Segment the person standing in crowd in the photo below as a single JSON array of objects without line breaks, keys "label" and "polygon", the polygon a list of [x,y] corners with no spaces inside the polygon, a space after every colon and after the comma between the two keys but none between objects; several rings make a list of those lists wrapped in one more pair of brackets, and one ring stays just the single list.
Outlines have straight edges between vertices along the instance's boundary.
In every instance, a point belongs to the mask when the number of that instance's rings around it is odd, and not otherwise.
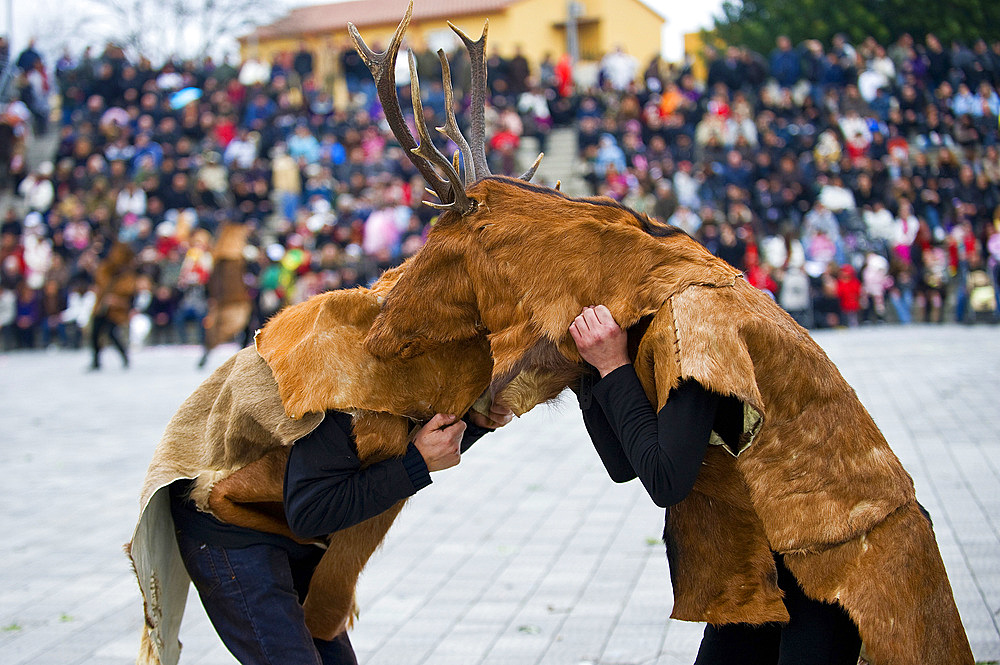
[{"label": "person standing in crowd", "polygon": [[40,164],[37,169],[22,181],[18,187],[18,192],[29,210],[42,213],[47,213],[53,205],[55,198],[55,190],[51,178],[53,174],[53,164],[49,160]]},{"label": "person standing in crowd", "polygon": [[36,347],[37,336],[42,317],[40,299],[37,291],[30,286],[27,281],[21,281],[16,287],[16,306],[14,323],[17,347],[21,349],[32,349]]},{"label": "person standing in crowd", "polygon": [[61,316],[65,329],[69,348],[80,349],[83,343],[83,333],[89,325],[96,300],[96,295],[90,287],[85,277],[80,276],[71,280],[70,288],[67,294],[67,305]]},{"label": "person standing in crowd", "polygon": [[22,98],[27,105],[33,117],[34,130],[36,135],[43,135],[47,133],[51,108],[49,99],[52,92],[47,71],[43,62],[39,57],[29,69],[24,70],[24,77],[25,83],[22,89]]},{"label": "person standing in crowd", "polygon": [[304,83],[312,76],[314,69],[314,58],[306,43],[300,40],[297,51],[294,57],[292,66],[298,80],[297,84],[301,89]]},{"label": "person standing in crowd", "polygon": [[863,290],[862,285],[852,265],[846,264],[841,266],[837,278],[837,296],[839,300],[841,316],[840,324],[849,327],[857,327],[860,321],[859,317],[862,306]]},{"label": "person standing in crowd", "polygon": [[55,346],[57,340],[59,348],[66,348],[70,345],[63,314],[67,307],[67,297],[58,280],[50,278],[44,282],[40,298],[41,333],[42,337],[41,344],[42,348],[51,348]]}]

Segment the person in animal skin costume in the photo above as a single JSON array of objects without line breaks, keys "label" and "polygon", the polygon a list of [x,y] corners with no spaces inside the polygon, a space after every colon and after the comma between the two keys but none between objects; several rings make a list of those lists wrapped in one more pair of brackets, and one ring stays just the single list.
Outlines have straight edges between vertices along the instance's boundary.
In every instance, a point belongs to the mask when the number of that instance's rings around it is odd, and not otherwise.
[{"label": "person in animal skin costume", "polygon": [[[463,426],[455,423],[436,433],[448,420],[438,414],[465,414],[468,421],[491,429],[509,420],[508,410],[483,397],[491,367],[485,337],[444,346],[441,353],[414,359],[377,360],[364,350],[363,339],[378,312],[378,303],[401,269],[384,274],[376,286],[321,294],[279,313],[256,335],[255,346],[240,350],[208,377],[176,411],[154,453],[141,492],[139,520],[126,550],[134,568],[143,598],[145,620],[137,662],[174,665],[180,656],[179,628],[191,579],[177,543],[180,538],[188,558],[202,546],[198,522],[208,521],[243,538],[252,528],[253,544],[281,542],[268,550],[286,558],[277,568],[290,572],[285,551],[304,559],[302,579],[296,579],[294,593],[303,596],[299,618],[311,637],[326,643],[333,662],[350,662],[353,656],[344,632],[354,613],[354,588],[359,574],[411,493],[428,480],[421,467],[442,468],[442,459],[429,463],[417,458],[428,434],[446,439],[435,444],[446,463],[457,462],[455,448]],[[379,495],[369,518],[326,535],[320,532],[327,521],[309,518],[315,490],[330,488],[323,479],[303,473],[317,462],[330,463],[322,442],[332,434],[354,439],[353,464],[336,463],[336,474],[357,478],[359,466],[370,471],[367,495]],[[298,461],[298,517],[290,528],[283,502],[289,497],[285,479],[292,451],[301,441],[310,447]],[[538,381],[511,385],[510,395],[521,389],[520,401],[552,399],[567,379],[556,376],[545,390]],[[263,639],[286,654],[284,637],[271,634]],[[338,527],[365,516],[361,511],[342,519]],[[196,582],[205,582],[200,566],[194,563]],[[413,464],[422,480],[410,481]],[[339,508],[324,503],[320,510]],[[202,584],[198,591],[212,595]]]},{"label": "person in animal skin costume", "polygon": [[202,324],[205,330],[203,343],[204,349],[198,364],[199,368],[204,367],[212,350],[217,346],[243,332],[243,346],[248,346],[250,339],[250,319],[252,311],[252,304],[244,277],[246,262],[243,255],[249,230],[245,225],[231,222],[221,225],[212,253],[212,271],[206,285],[208,310]]},{"label": "person in animal skin costume", "polygon": [[[586,306],[603,304],[629,337],[629,355],[645,396],[657,414],[686,380],[740,404],[742,416],[735,446],[708,445],[691,491],[669,511],[665,532],[674,598],[672,617],[713,625],[787,623],[789,615],[778,580],[775,552],[807,598],[842,607],[857,627],[869,660],[877,665],[972,665],[973,659],[931,526],[917,504],[912,481],[849,385],[809,334],[766,295],[748,284],[742,275],[679,229],[663,225],[605,198],[574,199],[552,189],[490,175],[465,188],[469,206],[444,214],[387,297],[365,343],[375,357],[413,357],[487,330],[493,361],[491,392],[498,394],[512,377],[583,367],[568,327]],[[518,414],[534,405],[506,401]],[[724,444],[717,431],[709,442]]]},{"label": "person in animal skin costume", "polygon": [[[568,329],[583,359],[596,370],[596,376],[587,376],[578,394],[586,428],[612,480],[626,482],[638,477],[657,506],[668,508],[684,499],[693,487],[713,431],[730,450],[738,450],[743,421],[743,408],[738,400],[711,392],[694,380],[684,380],[671,391],[661,411],[654,413],[629,357],[627,337],[604,306],[586,307]],[[779,555],[775,555],[778,581],[789,616],[789,623],[708,625],[694,665],[719,665],[736,662],[752,665],[807,663],[814,665],[857,665],[862,641],[856,627],[842,607],[806,597]]]},{"label": "person in animal skin costume", "polygon": [[[409,263],[384,274],[373,288],[324,293],[276,315],[255,338],[255,348],[244,349],[213,373],[177,411],[155,451],[143,486],[140,519],[128,548],[144,599],[145,621],[138,662],[174,665],[179,655],[178,628],[190,582],[174,539],[169,487],[179,479],[191,479],[184,493],[194,506],[228,524],[294,537],[285,516],[284,470],[290,465],[290,448],[322,426],[324,415],[331,411],[350,413],[350,427],[362,471],[389,458],[407,456],[411,432],[437,414],[467,414],[471,407],[494,422],[506,420],[507,404],[517,403],[523,410],[556,397],[580,372],[572,365],[509,377],[502,389],[485,394],[492,369],[485,329],[417,358],[376,358],[362,345],[382,300]],[[375,516],[323,538],[326,550],[315,567],[302,606],[303,622],[313,638],[330,641],[344,631],[354,607],[354,589],[358,575],[406,500],[402,499]],[[414,145],[399,108],[385,94],[395,95],[392,63],[365,47],[352,24],[351,35],[365,62],[384,73],[377,84],[387,121],[407,149]],[[425,155],[408,150],[411,160],[446,206],[460,203],[458,177],[440,178]],[[412,10],[412,2],[389,48],[394,58]],[[484,58],[473,59],[474,81],[485,82]],[[459,133],[449,100],[448,133]],[[421,119],[419,91],[414,91],[415,114]],[[521,179],[530,181],[538,162]],[[480,55],[485,45],[485,35],[479,42]],[[439,51],[445,71],[448,62]]]},{"label": "person in animal skin costume", "polygon": [[972,665],[973,658],[929,520],[918,506],[912,481],[849,385],[811,337],[767,295],[749,285],[744,276],[679,229],[664,225],[606,198],[573,199],[556,190],[491,174],[485,152],[486,26],[477,42],[451,25],[466,47],[471,63],[470,139],[463,137],[452,112],[449,60],[440,50],[447,120],[441,130],[460,149],[450,160],[435,148],[424,121],[415,62],[410,57],[413,115],[420,139],[417,145],[402,116],[395,85],[395,60],[412,12],[412,1],[383,53],[366,47],[353,24],[348,29],[371,72],[391,130],[429,183],[443,211],[426,242],[389,293],[364,343],[375,358],[413,358],[459,341],[487,337],[493,362],[490,390],[520,415],[539,401],[509,393],[510,383],[528,384],[534,376],[549,390],[558,376],[572,386],[586,370],[568,328],[586,306],[604,305],[617,325],[627,331],[629,356],[646,399],[659,414],[675,392],[691,382],[735,408],[735,431],[712,432],[691,489],[668,513],[665,532],[674,598],[672,617],[716,626],[786,624],[790,616],[778,578],[778,563],[789,573],[783,587],[800,589],[804,598],[844,610],[855,626],[874,665]]},{"label": "person in animal skin costume", "polygon": [[136,289],[136,274],[134,266],[134,253],[127,243],[115,242],[110,249],[106,258],[97,269],[95,276],[95,303],[91,319],[90,337],[92,353],[91,370],[99,370],[101,366],[100,355],[103,348],[103,335],[107,335],[121,355],[123,366],[129,367],[129,359],[126,343],[119,334],[120,327],[128,325],[133,300]]}]

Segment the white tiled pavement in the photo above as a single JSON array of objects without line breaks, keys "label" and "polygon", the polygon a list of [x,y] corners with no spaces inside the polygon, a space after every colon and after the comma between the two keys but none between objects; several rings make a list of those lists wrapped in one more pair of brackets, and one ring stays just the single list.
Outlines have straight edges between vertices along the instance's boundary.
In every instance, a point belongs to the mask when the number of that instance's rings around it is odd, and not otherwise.
[{"label": "white tiled pavement", "polygon": [[[636,484],[611,484],[588,442],[571,398],[558,405],[541,407],[476,445],[456,469],[435,474],[435,483],[412,500],[363,576],[359,589],[361,617],[351,637],[365,665],[676,665],[693,662],[702,626],[666,620],[672,600],[660,536],[662,516]],[[208,372],[195,370],[198,348],[139,349],[126,372],[108,349],[103,373],[85,374],[86,354],[69,352],[0,354],[0,665],[123,665],[133,662],[142,618],[136,587],[120,547],[129,538],[137,513],[137,494],[151,451],[171,414]],[[815,335],[865,403],[915,480],[919,498],[934,516],[937,535],[977,661],[1000,660],[1000,327],[915,326],[825,332]],[[218,641],[193,594],[182,632],[182,665],[214,665],[235,663]],[[220,364],[231,349],[217,350],[212,364]]]}]

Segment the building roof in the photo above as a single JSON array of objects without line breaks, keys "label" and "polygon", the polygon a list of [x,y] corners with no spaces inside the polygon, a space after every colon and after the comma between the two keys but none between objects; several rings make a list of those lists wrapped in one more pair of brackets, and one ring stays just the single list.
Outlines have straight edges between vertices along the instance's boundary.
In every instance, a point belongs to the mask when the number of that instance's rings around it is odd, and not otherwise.
[{"label": "building roof", "polygon": [[[345,30],[349,21],[359,27],[397,24],[404,15],[409,0],[355,0],[353,1],[301,7],[291,10],[289,14],[268,25],[262,26],[242,39],[273,39],[285,37],[292,38],[307,34],[335,32]],[[416,22],[437,19],[448,20],[465,15],[494,13],[505,9],[520,0],[421,0],[414,3],[412,20]]]}]

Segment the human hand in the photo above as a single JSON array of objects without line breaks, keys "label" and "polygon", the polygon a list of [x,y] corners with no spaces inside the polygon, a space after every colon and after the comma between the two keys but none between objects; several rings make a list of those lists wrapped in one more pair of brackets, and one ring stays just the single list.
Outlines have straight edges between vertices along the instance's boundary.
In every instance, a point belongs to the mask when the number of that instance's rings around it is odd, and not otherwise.
[{"label": "human hand", "polygon": [[474,424],[480,427],[494,430],[507,424],[513,419],[514,415],[513,411],[509,408],[501,403],[493,402],[490,406],[489,414],[484,414],[473,410],[469,412],[469,420]]},{"label": "human hand", "polygon": [[569,331],[575,342],[582,358],[597,369],[602,378],[615,369],[631,362],[627,353],[627,334],[618,326],[606,305],[586,306],[569,327]]},{"label": "human hand", "polygon": [[426,463],[428,470],[432,472],[446,469],[457,465],[460,461],[460,444],[466,428],[466,423],[453,414],[437,414],[416,433],[414,444]]}]

